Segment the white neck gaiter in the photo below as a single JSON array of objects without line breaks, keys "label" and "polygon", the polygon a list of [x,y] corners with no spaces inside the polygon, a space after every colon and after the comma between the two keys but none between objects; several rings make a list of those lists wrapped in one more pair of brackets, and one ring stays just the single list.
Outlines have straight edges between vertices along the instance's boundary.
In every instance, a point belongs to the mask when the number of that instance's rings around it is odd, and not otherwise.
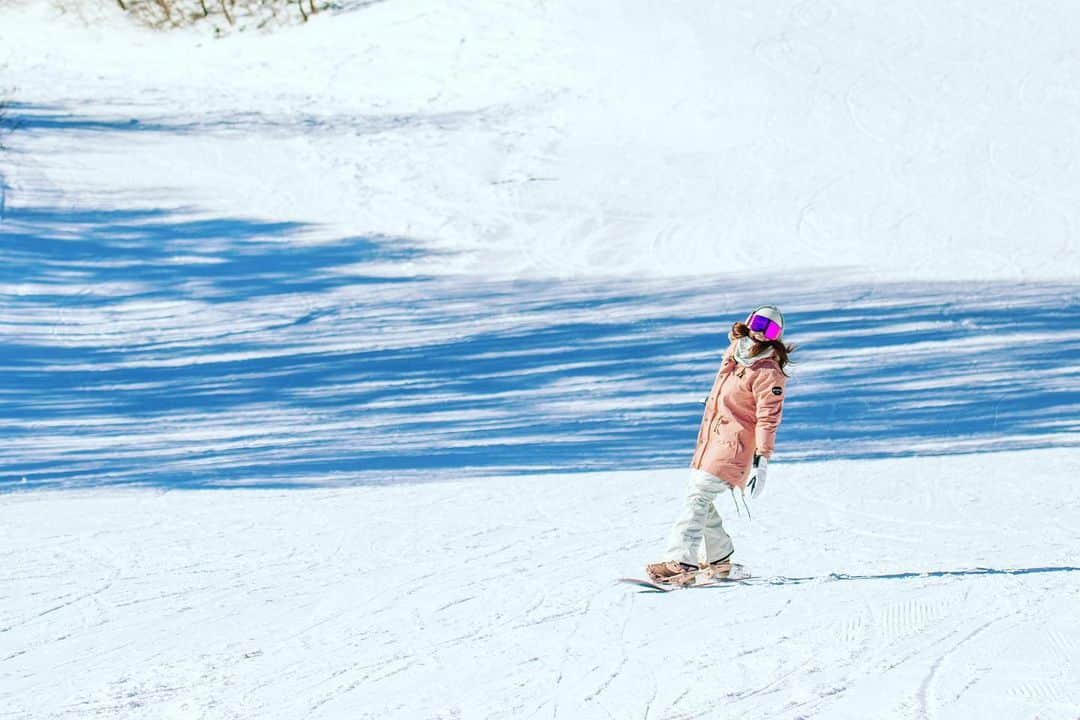
[{"label": "white neck gaiter", "polygon": [[733,357],[738,364],[748,367],[761,359],[770,357],[774,352],[772,347],[767,347],[759,353],[755,355],[751,354],[757,342],[747,335],[738,339],[735,346]]}]

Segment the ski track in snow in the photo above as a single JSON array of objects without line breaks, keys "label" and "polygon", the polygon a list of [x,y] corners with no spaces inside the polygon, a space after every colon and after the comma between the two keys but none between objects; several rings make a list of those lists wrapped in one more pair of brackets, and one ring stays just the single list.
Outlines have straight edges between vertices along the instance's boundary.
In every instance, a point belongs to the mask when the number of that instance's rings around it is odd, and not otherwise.
[{"label": "ski track in snow", "polygon": [[[980,493],[955,503],[923,501],[943,489],[936,475],[940,457],[776,464],[771,496],[754,503],[755,519],[727,517],[741,560],[761,577],[802,577],[798,583],[736,585],[658,595],[638,593],[614,579],[637,571],[662,541],[683,484],[682,470],[485,478],[450,483],[300,490],[188,491],[112,488],[7,494],[0,508],[0,533],[9,553],[2,580],[0,717],[431,717],[846,718],[869,712],[881,718],[1015,717],[1074,718],[1080,693],[1075,671],[1080,635],[1071,611],[1080,595],[1080,539],[1074,525],[1043,523],[1077,502],[1075,454],[1068,448],[947,457],[956,474],[988,478]],[[932,543],[896,543],[886,532],[851,543],[849,529],[888,526],[891,531],[926,538],[928,524],[946,528]],[[1046,467],[1039,495],[1006,478]],[[833,500],[843,494],[853,513],[837,518]],[[894,511],[887,520],[874,511],[887,505]]]}]

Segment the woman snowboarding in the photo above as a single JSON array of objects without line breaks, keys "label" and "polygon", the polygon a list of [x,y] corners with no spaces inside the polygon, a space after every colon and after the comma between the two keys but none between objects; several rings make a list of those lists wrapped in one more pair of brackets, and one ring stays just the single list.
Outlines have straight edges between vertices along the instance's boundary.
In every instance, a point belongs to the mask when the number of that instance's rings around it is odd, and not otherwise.
[{"label": "woman snowboarding", "polygon": [[781,342],[784,325],[783,317],[777,306],[765,305],[754,310],[743,323],[735,322],[729,335],[731,343],[724,356],[707,400],[692,461],[685,504],[669,535],[663,561],[646,566],[649,575],[655,582],[672,582],[674,578],[706,568],[713,575],[725,575],[730,568],[733,546],[713,502],[719,492],[738,488],[742,495],[749,486],[751,497],[759,497],[764,489],[768,460],[773,451],[775,435],[781,420],[788,356],[794,348]]}]

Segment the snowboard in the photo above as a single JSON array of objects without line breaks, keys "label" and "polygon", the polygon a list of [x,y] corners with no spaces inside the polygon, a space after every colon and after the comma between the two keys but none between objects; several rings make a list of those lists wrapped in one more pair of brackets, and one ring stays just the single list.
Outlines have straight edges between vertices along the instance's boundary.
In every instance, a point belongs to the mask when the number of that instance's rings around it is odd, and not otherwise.
[{"label": "snowboard", "polygon": [[711,568],[706,568],[688,572],[673,576],[663,583],[656,582],[650,579],[627,577],[618,578],[620,582],[635,585],[647,592],[670,592],[675,590],[711,587],[728,584],[736,584],[752,577],[748,569],[743,565],[733,562],[728,570],[719,572]]}]

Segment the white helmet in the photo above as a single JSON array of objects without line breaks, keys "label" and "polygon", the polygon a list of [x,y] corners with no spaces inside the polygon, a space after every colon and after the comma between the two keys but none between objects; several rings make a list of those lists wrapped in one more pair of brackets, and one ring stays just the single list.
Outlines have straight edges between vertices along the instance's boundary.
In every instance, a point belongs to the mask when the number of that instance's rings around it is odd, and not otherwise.
[{"label": "white helmet", "polygon": [[782,337],[784,324],[783,315],[775,305],[762,305],[751,312],[747,317],[746,324],[752,331],[764,333],[768,340],[778,340]]}]

